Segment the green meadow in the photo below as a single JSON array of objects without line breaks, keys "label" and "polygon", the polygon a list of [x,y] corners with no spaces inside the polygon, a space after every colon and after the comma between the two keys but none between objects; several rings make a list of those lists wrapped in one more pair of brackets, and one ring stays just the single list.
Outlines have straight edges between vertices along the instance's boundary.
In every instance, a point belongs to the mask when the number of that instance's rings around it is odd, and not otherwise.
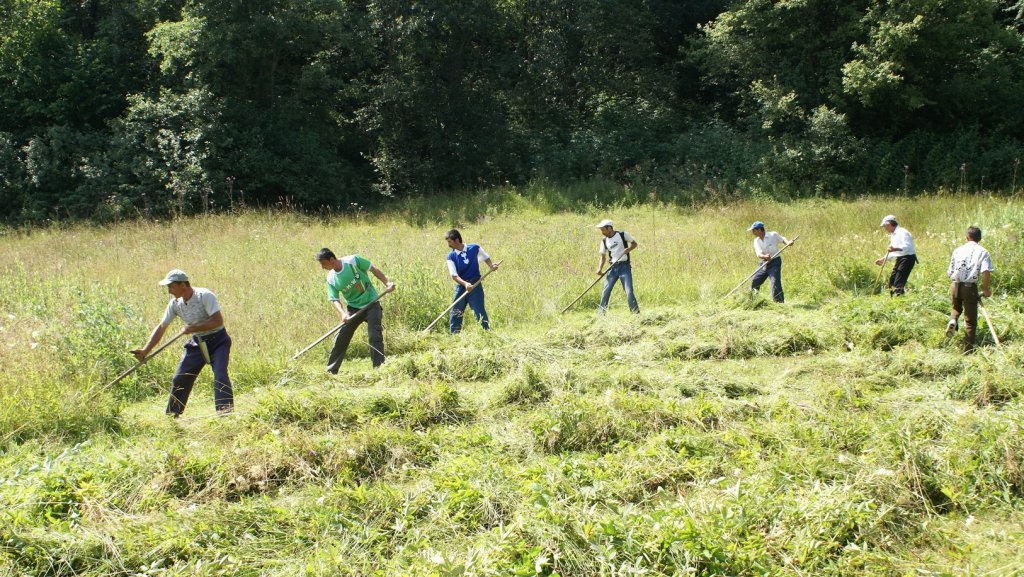
[{"label": "green meadow", "polygon": [[[96,576],[675,575],[1024,575],[1024,250],[1024,208],[1017,198],[945,195],[792,201],[739,201],[698,207],[682,206],[622,190],[600,193],[498,189],[471,196],[397,203],[390,208],[317,217],[260,211],[92,226],[0,230],[0,575]],[[158,281],[173,267],[217,293],[234,343],[231,366],[237,411],[228,417],[214,417],[210,372],[202,373],[182,419],[163,416],[169,381],[181,351],[175,345],[112,388],[106,384],[135,361],[126,351],[142,345],[168,301]],[[314,255],[320,247],[367,256],[398,285],[383,301],[387,363],[371,371],[364,328],[359,330],[339,376],[324,374],[328,342],[293,363],[288,358],[338,323]],[[959,337],[946,339],[948,258],[970,224],[981,226],[995,265],[993,297],[984,301],[1002,345],[997,347],[983,321],[976,354],[961,355]],[[422,331],[451,301],[444,233],[453,226],[505,264],[485,282],[492,332],[467,319],[465,333],[451,338],[443,322],[428,335]],[[632,264],[641,314],[630,315],[619,287],[606,317],[596,316],[599,284],[568,315],[558,313],[595,278],[601,218],[611,218],[640,242]],[[756,266],[747,226],[756,219],[798,242],[782,256],[787,303],[743,292],[721,299]],[[889,212],[913,233],[920,260],[903,299],[880,294],[874,282],[888,238],[877,224]]]}]

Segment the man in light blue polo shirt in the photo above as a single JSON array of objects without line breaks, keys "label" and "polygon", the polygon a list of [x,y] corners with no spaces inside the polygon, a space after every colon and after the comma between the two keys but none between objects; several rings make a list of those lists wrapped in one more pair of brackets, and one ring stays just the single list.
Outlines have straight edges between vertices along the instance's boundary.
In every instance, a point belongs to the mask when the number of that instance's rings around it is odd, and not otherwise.
[{"label": "man in light blue polo shirt", "polygon": [[[450,333],[455,334],[461,332],[465,308],[467,303],[485,331],[489,329],[489,320],[485,307],[484,287],[482,283],[473,288],[474,284],[481,279],[479,261],[483,260],[492,271],[498,267],[491,260],[490,256],[477,244],[465,244],[458,230],[452,229],[444,236],[451,250],[446,261],[449,273],[456,284],[453,301],[457,301],[450,313]],[[463,300],[459,300],[467,290],[470,294]]]},{"label": "man in light blue polo shirt", "polygon": [[192,389],[200,371],[208,362],[214,371],[214,385],[215,407],[218,415],[229,414],[233,409],[233,395],[228,366],[232,341],[225,328],[222,314],[215,294],[207,289],[191,286],[188,275],[183,270],[175,269],[169,272],[159,285],[166,286],[171,297],[165,310],[163,319],[153,330],[149,340],[143,348],[129,351],[141,362],[161,340],[168,326],[178,316],[185,323],[184,332],[193,336],[184,344],[184,353],[173,378],[171,391],[166,410],[166,414],[178,417],[184,410]]}]

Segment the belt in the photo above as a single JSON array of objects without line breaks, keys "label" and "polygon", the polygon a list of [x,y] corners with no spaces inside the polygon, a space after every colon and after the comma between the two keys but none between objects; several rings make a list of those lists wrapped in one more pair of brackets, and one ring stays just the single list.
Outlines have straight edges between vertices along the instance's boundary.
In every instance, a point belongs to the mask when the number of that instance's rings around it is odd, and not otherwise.
[{"label": "belt", "polygon": [[216,329],[212,332],[203,334],[201,335],[197,333],[193,335],[197,340],[201,340],[205,338],[218,337],[225,331],[225,327],[221,326],[220,328]]},{"label": "belt", "polygon": [[953,284],[955,284],[963,286],[974,286],[978,283],[974,282],[953,281]]}]

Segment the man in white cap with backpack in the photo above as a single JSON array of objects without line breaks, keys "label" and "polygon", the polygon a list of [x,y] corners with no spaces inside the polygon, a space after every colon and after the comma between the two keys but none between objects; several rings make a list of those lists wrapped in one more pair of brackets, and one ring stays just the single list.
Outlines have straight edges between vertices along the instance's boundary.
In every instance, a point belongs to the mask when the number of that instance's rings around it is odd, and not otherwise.
[{"label": "man in white cap with backpack", "polygon": [[634,237],[625,231],[616,231],[611,220],[606,219],[594,226],[601,232],[603,238],[599,247],[601,259],[597,272],[600,276],[607,260],[610,264],[607,274],[599,308],[599,312],[603,315],[607,308],[612,290],[616,282],[620,280],[626,294],[628,305],[632,313],[639,313],[639,307],[634,293],[630,259],[630,253],[638,246]]},{"label": "man in white cap with backpack", "polygon": [[880,226],[890,233],[890,241],[886,256],[875,261],[876,265],[882,266],[885,261],[896,259],[889,281],[890,295],[895,296],[904,295],[906,282],[917,261],[916,251],[911,234],[904,228],[898,225],[896,217],[890,214],[883,218]]}]

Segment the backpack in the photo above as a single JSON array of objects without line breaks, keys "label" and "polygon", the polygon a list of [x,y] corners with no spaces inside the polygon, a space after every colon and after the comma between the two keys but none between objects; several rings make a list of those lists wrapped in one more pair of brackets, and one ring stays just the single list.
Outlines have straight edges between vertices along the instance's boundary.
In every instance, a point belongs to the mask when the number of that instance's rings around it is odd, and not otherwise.
[{"label": "backpack", "polygon": [[[602,241],[607,252],[610,264],[612,261],[612,256],[611,251],[607,243],[608,238],[602,239]],[[628,247],[625,237],[625,231],[616,231],[622,242],[624,249]],[[630,257],[628,253],[625,253],[623,257],[619,262],[630,262]]]}]

